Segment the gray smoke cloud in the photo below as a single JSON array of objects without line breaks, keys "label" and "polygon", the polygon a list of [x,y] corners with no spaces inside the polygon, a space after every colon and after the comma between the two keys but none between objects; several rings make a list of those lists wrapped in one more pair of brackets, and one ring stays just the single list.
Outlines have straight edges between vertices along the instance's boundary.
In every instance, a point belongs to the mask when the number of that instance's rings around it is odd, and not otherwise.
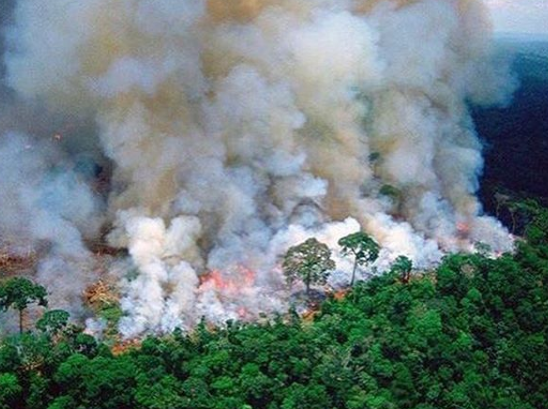
[{"label": "gray smoke cloud", "polygon": [[[52,153],[41,135],[21,136],[5,132],[0,147],[0,166],[2,203],[17,198],[0,216],[4,236],[15,233],[20,226],[30,224],[25,234],[29,240],[45,239],[54,246],[38,277],[71,301],[93,277],[92,269],[60,268],[76,256],[92,262],[82,238],[98,236],[100,226],[112,226],[108,238],[111,245],[129,250],[127,275],[118,266],[107,273],[118,280],[125,315],[119,327],[126,337],[191,327],[203,316],[217,324],[229,319],[253,319],[264,313],[286,310],[288,297],[278,259],[292,245],[314,234],[333,248],[339,266],[330,280],[334,284],[348,279],[350,267],[337,251],[336,240],[363,227],[384,246],[375,269],[382,272],[399,253],[411,257],[419,269],[433,267],[447,251],[472,251],[475,241],[489,244],[495,253],[512,249],[512,238],[497,220],[483,215],[476,193],[483,160],[467,103],[505,103],[515,86],[507,67],[492,63],[489,19],[481,0],[366,1],[354,0],[233,0],[94,0],[83,2],[60,0],[17,0],[13,23],[7,31],[6,82],[24,104],[39,104],[64,121],[77,119],[73,142],[64,142]],[[75,175],[69,166],[55,168],[63,152],[74,165],[75,151],[86,146],[93,161],[113,164],[107,201],[90,188],[94,179]],[[29,137],[37,147],[26,152]],[[52,121],[33,117],[38,124]]]}]

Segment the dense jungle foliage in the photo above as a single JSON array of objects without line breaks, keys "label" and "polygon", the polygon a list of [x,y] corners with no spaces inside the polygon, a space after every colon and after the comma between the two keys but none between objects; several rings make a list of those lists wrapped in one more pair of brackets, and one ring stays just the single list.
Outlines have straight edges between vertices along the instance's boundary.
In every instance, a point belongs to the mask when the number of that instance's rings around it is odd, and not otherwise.
[{"label": "dense jungle foliage", "polygon": [[107,346],[66,323],[67,315],[58,311],[44,316],[35,330],[8,337],[0,342],[0,408],[65,409],[125,408],[252,409],[404,408],[423,409],[458,408],[528,409],[548,407],[548,211],[529,204],[530,222],[515,252],[493,259],[480,254],[456,254],[447,256],[436,271],[417,273],[405,281],[397,270],[365,282],[359,282],[342,300],[328,299],[313,319],[302,319],[293,313],[262,324],[228,323],[226,328],[210,329],[203,323],[189,336],[178,331],[163,338],[148,337],[141,346],[115,356]]}]

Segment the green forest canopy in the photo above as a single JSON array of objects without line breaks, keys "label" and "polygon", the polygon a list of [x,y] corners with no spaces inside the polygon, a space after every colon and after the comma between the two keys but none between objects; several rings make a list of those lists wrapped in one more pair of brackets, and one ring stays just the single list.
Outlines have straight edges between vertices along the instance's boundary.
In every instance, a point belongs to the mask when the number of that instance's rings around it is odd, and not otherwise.
[{"label": "green forest canopy", "polygon": [[433,409],[445,408],[520,409],[546,408],[548,388],[548,211],[537,209],[526,231],[527,241],[518,242],[516,254],[491,259],[481,254],[456,254],[447,256],[436,270],[402,280],[400,271],[393,271],[366,282],[359,282],[343,300],[328,299],[311,322],[292,314],[278,317],[266,324],[246,324],[231,322],[225,328],[209,329],[204,323],[188,336],[179,331],[165,337],[149,337],[137,348],[115,356],[108,347],[69,324],[56,312],[57,319],[35,331],[8,337],[0,343],[0,408],[64,409],[127,408],[249,409],[254,408],[277,409],[390,409],[394,408]]}]

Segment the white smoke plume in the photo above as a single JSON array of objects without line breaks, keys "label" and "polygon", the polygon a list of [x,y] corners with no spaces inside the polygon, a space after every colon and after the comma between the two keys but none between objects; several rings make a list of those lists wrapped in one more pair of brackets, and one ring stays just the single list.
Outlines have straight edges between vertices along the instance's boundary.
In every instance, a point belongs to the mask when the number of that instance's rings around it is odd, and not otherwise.
[{"label": "white smoke plume", "polygon": [[7,133],[0,140],[0,219],[0,233],[4,245],[9,247],[11,253],[24,257],[30,251],[38,250],[40,257],[37,267],[37,278],[49,287],[58,289],[50,296],[53,303],[73,312],[80,311],[79,299],[81,291],[94,280],[93,272],[94,266],[83,240],[97,235],[101,223],[100,204],[86,182],[86,174],[63,156],[52,141],[32,139],[23,135]]},{"label": "white smoke plume", "polygon": [[[431,268],[447,251],[470,250],[478,240],[490,245],[495,252],[511,250],[512,240],[499,222],[484,215],[475,195],[482,166],[481,148],[466,104],[505,102],[514,85],[506,69],[491,63],[489,18],[480,0],[90,0],[83,2],[60,0],[16,0],[13,23],[7,32],[6,83],[27,103],[40,103],[64,118],[71,115],[91,119],[97,124],[75,136],[79,142],[98,145],[113,166],[107,207],[102,214],[85,186],[66,188],[69,172],[51,186],[53,209],[42,215],[36,199],[22,207],[27,219],[37,224],[30,236],[49,240],[62,251],[83,247],[81,236],[97,232],[96,219],[113,228],[108,235],[111,246],[128,249],[131,268],[119,278],[124,316],[119,329],[127,336],[191,327],[203,316],[213,322],[257,318],[260,314],[286,310],[288,297],[278,260],[288,247],[314,234],[336,251],[338,238],[362,228],[375,237],[384,248],[376,267],[383,271],[399,253],[411,257],[418,268]],[[17,163],[0,161],[0,172],[28,172],[0,194],[33,188],[48,173],[40,163],[45,151],[23,163],[13,151],[16,138],[6,133],[3,151]],[[337,253],[338,272],[331,281],[349,276],[348,264]],[[22,210],[15,205],[0,220],[5,225]],[[68,277],[61,275],[47,283],[58,289]],[[54,262],[68,259],[60,254]],[[85,258],[85,248],[77,250]]]}]

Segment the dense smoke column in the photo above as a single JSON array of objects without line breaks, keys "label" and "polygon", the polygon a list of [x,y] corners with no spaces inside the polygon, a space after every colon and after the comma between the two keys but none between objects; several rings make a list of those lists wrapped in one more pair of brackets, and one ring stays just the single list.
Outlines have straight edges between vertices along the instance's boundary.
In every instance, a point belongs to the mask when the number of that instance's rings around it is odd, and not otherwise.
[{"label": "dense smoke column", "polygon": [[[475,194],[482,165],[481,149],[465,102],[492,103],[505,100],[512,85],[504,69],[490,64],[489,25],[482,2],[472,0],[376,1],[326,0],[314,1],[96,0],[84,2],[17,0],[14,25],[9,29],[10,51],[6,56],[9,84],[23,100],[39,100],[66,116],[72,113],[95,120],[94,132],[104,154],[114,163],[107,210],[94,217],[111,225],[110,244],[129,250],[127,268],[114,267],[110,274],[119,278],[125,317],[120,325],[124,335],[191,327],[202,316],[219,323],[228,318],[254,318],[262,312],[284,310],[286,294],[276,263],[288,246],[314,234],[335,248],[338,237],[363,227],[385,247],[376,267],[383,268],[399,254],[407,254],[420,269],[434,264],[445,251],[470,250],[480,240],[500,252],[511,248],[511,239],[497,221],[483,216]],[[71,215],[71,225],[81,232],[78,215]],[[349,273],[339,259],[339,275]]]}]

